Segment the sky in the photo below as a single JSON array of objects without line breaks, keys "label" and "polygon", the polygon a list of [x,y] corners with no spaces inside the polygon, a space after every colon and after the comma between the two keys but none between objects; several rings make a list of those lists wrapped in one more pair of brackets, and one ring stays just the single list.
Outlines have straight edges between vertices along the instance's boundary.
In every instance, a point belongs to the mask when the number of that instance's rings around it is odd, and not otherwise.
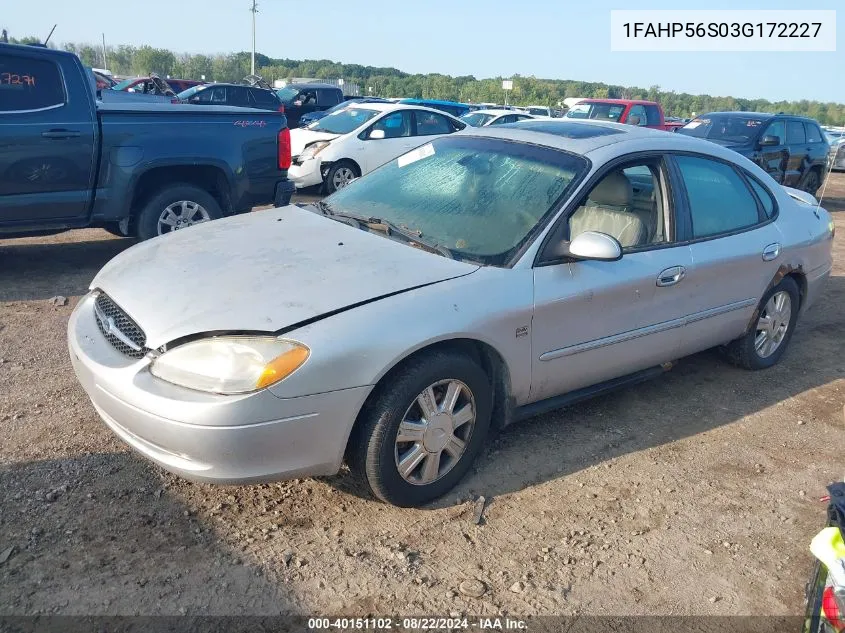
[{"label": "sky", "polygon": [[[705,3],[684,4],[674,0],[652,0],[637,4],[603,0],[409,0],[258,0],[257,51],[272,57],[298,59],[330,59],[337,62],[394,67],[409,73],[437,72],[452,75],[473,75],[477,78],[519,75],[553,79],[567,79],[644,87],[658,85],[664,90],[746,98],[835,101],[845,104],[845,44],[839,35],[836,52],[674,53],[610,52],[610,9],[692,9],[837,9],[837,33],[844,33],[845,5],[841,0],[809,0],[805,4],[789,0],[711,0]],[[104,32],[108,45],[131,44],[167,48],[175,52],[212,53],[251,50],[251,0],[28,0],[24,2],[0,0],[0,27],[7,28],[11,36],[45,35],[58,23],[53,39],[58,42],[100,42]]]}]

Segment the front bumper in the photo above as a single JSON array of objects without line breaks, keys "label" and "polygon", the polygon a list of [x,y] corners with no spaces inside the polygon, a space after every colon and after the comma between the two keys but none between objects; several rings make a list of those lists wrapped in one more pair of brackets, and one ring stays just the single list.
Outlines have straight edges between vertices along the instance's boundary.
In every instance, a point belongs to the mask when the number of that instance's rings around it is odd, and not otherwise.
[{"label": "front bumper", "polygon": [[115,350],[98,330],[93,314],[93,296],[88,294],[78,304],[69,320],[68,339],[71,362],[78,378],[97,412],[107,425],[132,448],[169,471],[191,480],[227,484],[269,481],[305,476],[335,474],[340,467],[347,440],[356,416],[371,388],[361,387],[282,400],[267,390],[232,396],[202,393],[161,381],[149,373],[149,359],[132,359]]},{"label": "front bumper", "polygon": [[322,162],[318,157],[306,160],[299,164],[293,163],[288,171],[288,178],[295,183],[296,188],[303,188],[322,184],[323,180],[322,173]]}]

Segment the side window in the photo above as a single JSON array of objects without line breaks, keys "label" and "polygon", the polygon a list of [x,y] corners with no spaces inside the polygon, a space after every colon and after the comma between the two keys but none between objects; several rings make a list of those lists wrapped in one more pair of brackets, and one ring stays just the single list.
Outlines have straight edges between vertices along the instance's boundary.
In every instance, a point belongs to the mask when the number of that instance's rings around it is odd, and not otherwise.
[{"label": "side window", "polygon": [[817,125],[810,123],[805,122],[804,125],[806,133],[807,141],[809,143],[821,143],[823,139],[821,132]]},{"label": "side window", "polygon": [[648,122],[645,107],[642,105],[633,105],[630,110],[626,122],[631,125],[642,126],[646,126]]},{"label": "side window", "polygon": [[229,94],[228,104],[233,106],[246,107],[250,106],[249,99],[249,93],[248,88],[234,87],[228,88]]},{"label": "side window", "polygon": [[771,123],[768,127],[764,133],[764,135],[779,137],[781,144],[786,144],[786,135],[785,122],[782,120],[778,120]]},{"label": "side window", "polygon": [[35,110],[58,106],[65,104],[65,95],[63,82],[58,67],[52,62],[15,56],[0,55],[0,111],[9,112]]},{"label": "side window", "polygon": [[376,130],[380,130],[384,131],[384,139],[407,137],[411,136],[411,112],[406,110],[404,111],[395,112],[384,117],[375,123],[370,129],[370,134]]},{"label": "side window", "polygon": [[504,124],[516,122],[516,115],[506,115],[496,119],[489,125],[500,125]]},{"label": "side window", "polygon": [[417,136],[422,136],[448,134],[452,133],[454,130],[448,119],[441,115],[431,112],[419,111],[415,111],[417,127]]},{"label": "side window", "polygon": [[337,91],[328,89],[319,89],[317,94],[318,100],[318,104],[322,107],[331,107],[340,103],[340,97]]},{"label": "side window", "polygon": [[802,144],[806,143],[806,136],[803,124],[801,121],[787,121],[787,142],[790,144]]},{"label": "side window", "polygon": [[765,213],[768,218],[773,217],[775,210],[775,203],[772,194],[760,184],[757,180],[750,176],[747,176],[747,179],[750,183],[752,188],[755,192],[763,207]]},{"label": "side window", "polygon": [[251,94],[254,107],[271,110],[277,110],[280,105],[277,100],[274,94],[268,90],[260,89],[251,89]]},{"label": "side window", "polygon": [[659,126],[661,123],[660,109],[655,105],[646,105],[645,107],[647,118],[647,126]]},{"label": "side window", "polygon": [[610,235],[617,239],[624,249],[640,248],[668,242],[664,210],[663,180],[658,161],[651,161],[632,163],[625,167],[615,169],[606,175],[594,186],[569,219],[569,240],[574,239],[577,235],[586,231],[595,231]]},{"label": "side window", "polygon": [[677,156],[676,160],[681,172],[688,196],[694,238],[703,238],[731,232],[757,225],[760,220],[756,201],[741,177],[732,167],[726,164],[707,159],[687,156]]}]

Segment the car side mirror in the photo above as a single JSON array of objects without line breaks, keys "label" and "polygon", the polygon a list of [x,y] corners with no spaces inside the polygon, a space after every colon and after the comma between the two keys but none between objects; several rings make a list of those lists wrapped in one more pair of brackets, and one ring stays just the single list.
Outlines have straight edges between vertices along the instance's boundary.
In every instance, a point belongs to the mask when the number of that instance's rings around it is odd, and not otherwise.
[{"label": "car side mirror", "polygon": [[369,134],[368,139],[373,140],[385,139],[385,131],[381,129],[373,129]]},{"label": "car side mirror", "polygon": [[766,135],[762,137],[759,143],[761,147],[768,146],[776,146],[781,145],[781,141],[780,137],[772,135]]},{"label": "car side mirror", "polygon": [[586,231],[576,236],[571,242],[563,242],[557,250],[557,254],[579,260],[614,261],[621,259],[622,255],[622,246],[615,238],[607,234],[594,231]]}]

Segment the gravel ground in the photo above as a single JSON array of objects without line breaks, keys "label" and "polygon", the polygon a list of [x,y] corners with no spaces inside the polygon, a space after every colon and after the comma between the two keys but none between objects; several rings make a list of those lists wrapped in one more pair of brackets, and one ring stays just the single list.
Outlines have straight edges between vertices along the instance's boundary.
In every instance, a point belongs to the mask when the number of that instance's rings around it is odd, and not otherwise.
[{"label": "gravel ground", "polygon": [[[823,521],[824,485],[842,476],[845,312],[845,174],[833,175],[824,202],[837,216],[836,266],[824,297],[799,325],[783,363],[767,372],[749,373],[725,364],[713,351],[688,358],[660,379],[514,426],[493,440],[461,487],[444,500],[424,510],[397,509],[367,498],[344,472],[334,477],[243,487],[217,487],[183,482],[134,455],[100,422],[71,372],[65,340],[67,316],[97,270],[132,242],[113,238],[102,230],[82,230],[44,238],[0,240],[0,613],[5,614],[447,614],[799,614],[811,565],[808,543]],[[482,522],[473,522],[476,498],[486,497]]]}]

